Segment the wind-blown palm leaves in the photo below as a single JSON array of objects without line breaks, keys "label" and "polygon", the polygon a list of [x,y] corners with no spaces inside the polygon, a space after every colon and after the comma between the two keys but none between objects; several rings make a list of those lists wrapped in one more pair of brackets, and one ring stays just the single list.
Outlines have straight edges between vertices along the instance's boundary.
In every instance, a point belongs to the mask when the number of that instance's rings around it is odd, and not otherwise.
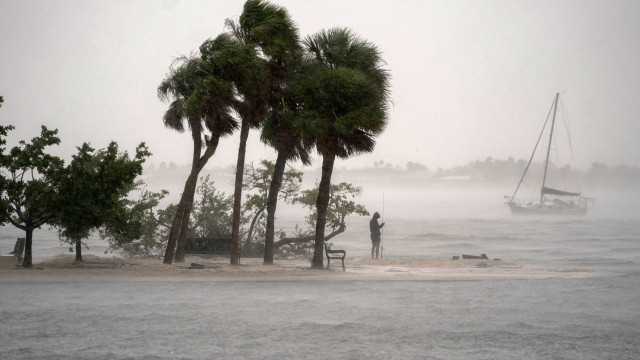
[{"label": "wind-blown palm leaves", "polygon": [[[284,8],[262,0],[247,0],[238,21],[226,20],[228,32],[202,44],[199,58],[192,57],[176,68],[159,88],[162,99],[173,100],[164,118],[166,124],[177,130],[185,130],[185,119],[194,137],[194,165],[187,183],[178,210],[164,261],[170,263],[178,227],[186,229],[189,220],[178,219],[192,198],[198,171],[213,153],[220,137],[229,134],[240,125],[240,144],[238,154],[232,235],[231,264],[237,264],[243,170],[247,138],[250,127],[262,126],[261,139],[278,152],[268,196],[264,264],[273,263],[274,220],[278,195],[287,161],[300,159],[307,165],[310,161],[309,151],[314,145],[323,158],[323,173],[319,188],[317,205],[318,217],[313,267],[322,267],[322,243],[333,163],[336,157],[344,158],[374,150],[375,138],[385,129],[389,96],[389,77],[376,46],[354,35],[350,30],[339,28],[321,32],[307,38],[300,44],[297,28]],[[197,156],[198,141],[206,129],[212,134],[205,141],[207,148],[204,155]],[[241,119],[240,124],[233,118],[235,113]]]},{"label": "wind-blown palm leaves", "polygon": [[265,236],[265,243],[264,264],[273,264],[275,229],[275,215],[279,190],[281,186],[287,162],[301,160],[303,164],[309,165],[311,161],[310,153],[314,144],[310,137],[305,137],[300,130],[299,122],[305,117],[304,109],[300,107],[295,90],[295,84],[299,77],[304,77],[303,65],[304,60],[296,49],[297,54],[288,66],[287,72],[281,73],[286,76],[282,82],[282,87],[276,91],[281,92],[281,99],[273,103],[269,117],[264,121],[261,137],[262,141],[274,148],[277,152],[274,170],[269,192],[267,211],[267,220]]},{"label": "wind-blown palm leaves", "polygon": [[[176,260],[183,261],[188,226],[198,175],[211,156],[215,153],[220,137],[231,134],[239,125],[232,115],[234,96],[234,84],[226,79],[226,70],[233,59],[229,59],[226,50],[229,45],[225,37],[206,41],[201,47],[201,52],[206,51],[206,55],[199,58],[194,57],[187,59],[179,66],[175,68],[161,84],[158,90],[161,99],[174,99],[165,115],[164,120],[166,125],[177,130],[184,130],[183,120],[188,120],[194,142],[194,153],[191,173],[187,179],[169,237],[163,263],[172,264],[177,241],[180,238]],[[206,148],[205,153],[200,156],[203,136]],[[202,121],[209,132],[208,137],[203,133]]]},{"label": "wind-blown palm leaves", "polygon": [[303,42],[315,69],[300,85],[299,89],[304,108],[310,115],[303,123],[302,133],[315,139],[317,151],[323,156],[322,173],[316,205],[318,216],[316,224],[315,253],[312,263],[312,268],[322,268],[323,258],[323,243],[332,170],[336,157],[345,158],[362,153],[371,152],[375,145],[375,138],[385,130],[389,101],[389,73],[381,67],[385,65],[376,46],[369,42],[360,38],[346,28],[335,28],[306,37]]},{"label": "wind-blown palm leaves", "polygon": [[294,58],[300,49],[298,31],[285,8],[260,0],[250,0],[245,3],[243,12],[237,23],[228,23],[235,33],[248,44],[254,44],[267,62],[268,70],[268,83],[267,100],[269,108],[269,114],[263,123],[262,140],[276,150],[278,154],[270,186],[267,204],[267,221],[265,239],[264,264],[273,264],[275,212],[280,189],[287,161],[291,160],[300,159],[306,164],[310,163],[309,150],[293,127],[297,117],[297,104],[289,92],[291,76],[294,71],[291,65]]},{"label": "wind-blown palm leaves", "polygon": [[[199,70],[201,66],[200,58],[192,57],[188,58],[184,57],[177,60],[179,65],[172,68],[169,76],[164,80],[158,88],[158,97],[165,102],[173,99],[163,118],[165,126],[180,132],[185,130],[184,122],[186,121],[191,132],[193,143],[192,171],[196,170],[202,152],[204,131],[203,124],[204,114],[200,105],[201,96],[197,89],[202,75]],[[174,221],[176,228],[178,239],[170,237],[170,242],[165,255],[172,260],[176,242],[181,238],[185,239],[191,211],[193,207],[193,195],[189,193],[192,187],[195,192],[195,183],[183,192],[186,203],[181,212],[176,214]],[[182,256],[179,252],[176,260],[181,261]]]},{"label": "wind-blown palm leaves", "polygon": [[235,59],[234,66],[229,69],[229,80],[234,82],[238,97],[234,107],[241,120],[240,138],[236,168],[232,230],[231,254],[230,259],[231,264],[239,264],[239,246],[242,188],[246,150],[246,144],[250,128],[259,127],[264,119],[267,109],[267,64],[258,54],[255,44],[242,28],[231,20],[227,20],[227,26],[233,30],[231,35],[224,34],[220,36],[228,36],[229,43],[234,45],[229,47],[231,58]]}]

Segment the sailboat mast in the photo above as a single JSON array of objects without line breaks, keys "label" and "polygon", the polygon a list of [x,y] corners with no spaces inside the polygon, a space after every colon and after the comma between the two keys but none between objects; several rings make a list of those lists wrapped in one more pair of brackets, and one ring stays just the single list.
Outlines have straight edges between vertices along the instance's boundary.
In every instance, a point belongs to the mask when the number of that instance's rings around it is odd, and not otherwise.
[{"label": "sailboat mast", "polygon": [[556,93],[556,96],[554,102],[554,111],[552,119],[551,129],[549,138],[549,142],[546,156],[544,172],[543,181],[541,191],[540,200],[540,204],[544,203],[543,202],[544,188],[545,188],[548,165],[552,140],[555,124],[555,120],[557,109],[559,94],[560,93]]}]

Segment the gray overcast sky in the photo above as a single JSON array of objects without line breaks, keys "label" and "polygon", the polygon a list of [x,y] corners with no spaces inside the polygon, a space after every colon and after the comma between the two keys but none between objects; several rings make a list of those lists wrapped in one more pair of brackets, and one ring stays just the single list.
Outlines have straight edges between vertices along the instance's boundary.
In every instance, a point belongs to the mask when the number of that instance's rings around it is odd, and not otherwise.
[{"label": "gray overcast sky", "polygon": [[[499,159],[528,157],[556,92],[560,92],[569,115],[575,157],[579,167],[586,168],[594,161],[639,166],[640,134],[640,40],[640,2],[603,0],[503,1],[334,0],[304,1],[272,1],[287,8],[304,36],[325,28],[345,26],[379,46],[391,72],[393,105],[387,130],[378,140],[376,152],[337,162],[337,166],[369,166],[380,160],[401,166],[410,160],[428,165],[431,169],[461,165],[490,156]],[[115,139],[124,150],[132,151],[139,142],[146,141],[154,155],[152,161],[158,165],[161,161],[189,164],[192,150],[190,136],[164,129],[161,118],[168,105],[157,100],[156,91],[174,57],[194,51],[205,40],[222,32],[225,19],[240,15],[244,1],[156,1],[69,1],[0,0],[0,93],[6,101],[0,112],[0,122],[18,127],[9,136],[9,144],[38,135],[40,124],[59,129],[63,143],[56,152],[67,159],[84,140],[102,148]],[[213,166],[235,164],[238,136],[222,140],[217,155],[209,162]],[[254,132],[248,151],[248,161],[274,157],[273,152],[258,142]]]}]

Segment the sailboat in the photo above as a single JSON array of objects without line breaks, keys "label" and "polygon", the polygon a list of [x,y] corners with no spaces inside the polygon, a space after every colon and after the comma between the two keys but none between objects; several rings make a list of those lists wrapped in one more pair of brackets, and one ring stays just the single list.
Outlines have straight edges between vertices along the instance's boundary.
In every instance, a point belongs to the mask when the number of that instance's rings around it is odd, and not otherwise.
[{"label": "sailboat", "polygon": [[554,138],[554,130],[556,126],[556,115],[558,111],[559,93],[556,93],[549,115],[553,111],[553,115],[549,132],[549,139],[544,164],[544,168],[541,185],[539,189],[539,198],[523,202],[516,199],[517,194],[523,184],[523,181],[532,167],[531,165],[544,133],[549,119],[548,115],[530,159],[518,184],[512,196],[505,196],[505,197],[513,215],[583,215],[587,213],[587,208],[593,204],[594,199],[583,197],[581,192],[570,189],[573,191],[562,190],[558,189],[556,185],[550,183],[550,178],[549,174],[550,166],[550,155]]}]

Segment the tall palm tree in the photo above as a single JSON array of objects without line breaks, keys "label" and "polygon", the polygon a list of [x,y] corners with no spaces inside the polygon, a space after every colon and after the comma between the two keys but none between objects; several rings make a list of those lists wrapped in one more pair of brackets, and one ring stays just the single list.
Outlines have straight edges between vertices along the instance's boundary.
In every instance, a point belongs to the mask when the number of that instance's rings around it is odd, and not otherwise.
[{"label": "tall palm tree", "polygon": [[266,61],[268,68],[268,78],[266,98],[269,114],[265,120],[261,136],[263,141],[273,147],[278,153],[268,195],[267,206],[267,219],[265,243],[264,264],[273,264],[275,217],[278,195],[282,183],[287,161],[300,159],[306,164],[310,163],[309,150],[293,127],[296,120],[297,104],[290,94],[288,85],[293,72],[291,64],[296,54],[300,49],[298,29],[285,8],[262,0],[247,0],[242,13],[237,23],[228,23],[234,32],[244,39],[245,43],[255,45]]},{"label": "tall palm tree", "polygon": [[267,200],[267,219],[265,237],[264,265],[273,265],[275,229],[275,218],[278,196],[282,183],[287,162],[301,160],[303,164],[307,165],[311,163],[310,152],[315,142],[301,130],[299,124],[305,116],[304,109],[300,108],[300,102],[296,92],[296,83],[305,73],[300,65],[303,59],[299,55],[289,67],[286,80],[280,90],[281,100],[274,103],[271,107],[271,111],[263,126],[261,137],[262,141],[274,148],[277,152],[277,157],[274,165],[274,169]]},{"label": "tall palm tree", "polygon": [[[158,97],[164,101],[171,101],[169,108],[165,113],[163,120],[166,127],[181,132],[185,131],[185,121],[188,125],[193,141],[192,171],[196,170],[202,152],[204,131],[203,124],[204,114],[199,109],[188,108],[187,101],[197,90],[198,84],[201,80],[201,74],[199,74],[200,60],[192,56],[179,58],[176,66],[172,66],[170,73],[158,88]],[[177,242],[180,243],[180,239],[186,238],[190,216],[193,205],[195,186],[190,186],[183,192],[186,202],[181,213],[177,213],[174,221],[179,232]],[[167,247],[165,255],[173,259],[173,252],[175,248],[175,238],[170,238],[169,246]],[[184,261],[183,251],[176,254],[176,262]]]},{"label": "tall palm tree", "polygon": [[[183,122],[187,119],[194,141],[194,152],[191,172],[186,181],[171,229],[163,263],[172,264],[177,242],[178,244],[177,261],[183,261],[189,220],[199,173],[217,149],[220,137],[231,134],[238,125],[232,114],[232,102],[234,98],[233,84],[221,77],[229,61],[224,52],[226,45],[225,39],[216,39],[206,41],[208,63],[204,58],[190,57],[172,71],[159,87],[158,92],[161,99],[174,99],[164,117],[166,125],[177,130],[184,130]],[[211,134],[204,135],[202,123]],[[201,154],[204,136],[205,153]]]},{"label": "tall palm tree", "polygon": [[239,241],[242,198],[242,187],[248,135],[251,128],[258,128],[264,120],[267,110],[267,65],[263,58],[259,56],[256,45],[249,35],[249,31],[241,26],[239,22],[227,19],[226,24],[237,47],[235,54],[237,58],[236,66],[229,79],[234,82],[238,97],[235,105],[235,109],[241,120],[240,137],[236,167],[234,194],[234,202],[232,220],[232,236],[230,264],[239,264]]},{"label": "tall palm tree", "polygon": [[332,28],[307,37],[303,41],[308,55],[316,68],[302,83],[301,92],[305,110],[312,115],[305,124],[305,132],[313,135],[316,142],[316,149],[323,158],[321,179],[316,203],[317,215],[314,256],[312,262],[312,268],[323,268],[323,244],[331,179],[335,158],[347,158],[362,153],[371,152],[375,145],[375,137],[381,134],[386,127],[389,101],[389,72],[383,68],[384,63],[380,52],[374,44],[360,38],[347,28]]}]

